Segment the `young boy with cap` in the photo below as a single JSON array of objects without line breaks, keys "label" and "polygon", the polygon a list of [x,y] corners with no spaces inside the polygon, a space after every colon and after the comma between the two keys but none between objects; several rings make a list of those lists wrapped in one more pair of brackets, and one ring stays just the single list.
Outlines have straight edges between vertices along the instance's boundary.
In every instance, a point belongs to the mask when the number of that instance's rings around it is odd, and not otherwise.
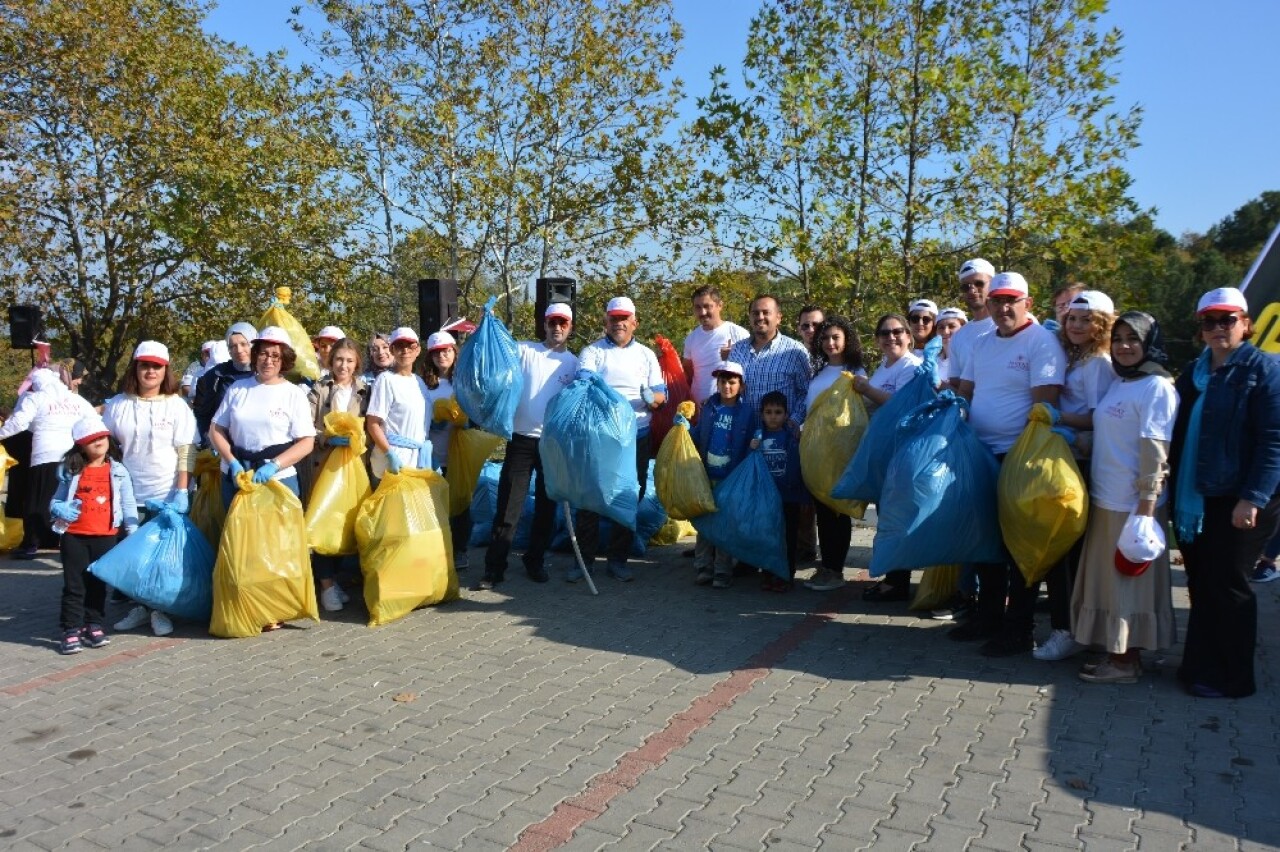
[{"label": "young boy with cap", "polygon": [[[713,372],[718,390],[707,399],[700,411],[693,434],[693,438],[713,487],[717,487],[745,457],[757,428],[757,420],[753,411],[743,403],[743,368],[735,362],[723,361]],[[710,541],[700,534],[695,545],[695,582],[699,585],[711,584],[716,588],[727,588],[731,583],[733,560],[729,553],[715,548]]]}]

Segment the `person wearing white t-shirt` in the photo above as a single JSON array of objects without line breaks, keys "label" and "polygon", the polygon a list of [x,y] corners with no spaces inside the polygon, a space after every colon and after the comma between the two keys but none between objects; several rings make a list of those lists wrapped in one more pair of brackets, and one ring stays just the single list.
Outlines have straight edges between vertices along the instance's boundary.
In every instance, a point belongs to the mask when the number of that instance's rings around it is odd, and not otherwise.
[{"label": "person wearing white t-shirt", "polygon": [[953,334],[948,348],[949,374],[952,387],[958,390],[965,363],[976,340],[994,330],[994,323],[989,315],[987,305],[988,289],[995,272],[991,263],[981,258],[974,258],[963,263],[958,273],[960,294],[970,313],[970,320]]},{"label": "person wearing white t-shirt", "polygon": [[373,445],[371,453],[371,471],[375,484],[388,472],[397,473],[404,467],[429,467],[431,463],[430,445],[427,432],[431,414],[427,409],[428,389],[422,378],[414,373],[413,367],[421,348],[417,333],[409,327],[399,327],[390,336],[391,366],[380,373],[374,381],[366,414],[366,430]]},{"label": "person wearing white t-shirt", "polygon": [[[1064,310],[1057,313],[1057,322],[1062,323],[1057,333],[1067,355],[1066,376],[1060,400],[1058,424],[1069,428],[1076,437],[1069,443],[1088,488],[1088,457],[1093,438],[1093,419],[1095,410],[1115,378],[1109,354],[1112,324],[1115,317],[1113,300],[1100,291],[1087,291],[1077,286]],[[1050,637],[1033,652],[1037,660],[1050,661],[1065,659],[1084,649],[1071,635],[1070,598],[1083,541],[1079,539],[1065,557],[1049,569],[1044,579],[1047,588],[1051,627]]]},{"label": "person wearing white t-shirt", "polygon": [[950,357],[951,341],[956,333],[967,324],[968,319],[964,311],[956,307],[948,307],[940,310],[936,323],[937,335],[943,342],[943,348],[939,356],[937,365],[939,388],[951,387],[950,379],[955,361]]},{"label": "person wearing white t-shirt", "polygon": [[[432,465],[443,474],[448,472],[450,439],[455,429],[470,428],[467,424],[461,426],[446,419],[436,420],[436,402],[454,400],[455,394],[452,382],[457,362],[458,346],[454,337],[448,332],[438,331],[427,337],[427,362],[424,372],[424,379],[427,386],[427,416],[429,423],[428,437],[432,447]],[[467,508],[449,519],[453,548],[455,569],[460,572],[469,568],[469,542],[473,526],[469,502]]]},{"label": "person wearing white t-shirt", "polygon": [[712,374],[731,345],[748,337],[749,333],[743,327],[722,318],[723,302],[719,289],[712,285],[703,285],[694,290],[692,297],[693,314],[699,324],[685,338],[682,351],[682,362],[694,401],[700,405],[712,394],[716,392],[716,379]]},{"label": "person wearing white t-shirt", "polygon": [[1071,599],[1072,629],[1078,641],[1102,646],[1110,655],[1102,664],[1082,668],[1080,678],[1097,683],[1134,683],[1140,674],[1139,651],[1169,648],[1176,638],[1168,547],[1143,570],[1134,565],[1124,575],[1117,570],[1117,543],[1130,515],[1153,517],[1162,528],[1167,518],[1165,507],[1168,452],[1179,403],[1178,393],[1163,365],[1166,357],[1158,324],[1145,312],[1129,311],[1118,317],[1111,331],[1111,361],[1119,380],[1112,383],[1093,414],[1094,433],[1090,509],[1080,564]]},{"label": "person wearing white t-shirt", "polygon": [[573,381],[579,364],[578,358],[566,348],[573,326],[573,309],[566,303],[551,303],[544,313],[545,336],[542,343],[520,342],[519,352],[524,385],[514,416],[513,435],[508,442],[498,484],[497,503],[490,543],[486,551],[484,577],[476,585],[477,590],[491,589],[503,582],[513,538],[524,510],[530,478],[536,472],[534,512],[528,547],[522,559],[528,578],[537,583],[547,582],[549,576],[545,566],[545,558],[554,524],[556,504],[547,496],[539,448],[546,410],[552,398]]},{"label": "person wearing white t-shirt", "polygon": [[238,487],[237,476],[252,468],[254,482],[259,484],[275,479],[297,494],[301,494],[294,465],[307,459],[314,446],[315,429],[306,390],[286,380],[285,375],[296,364],[296,354],[287,333],[280,327],[270,326],[263,329],[252,342],[250,356],[254,376],[235,383],[228,388],[213,418],[209,434],[210,443],[222,459],[224,505],[229,506]]},{"label": "person wearing white t-shirt", "polygon": [[[643,499],[647,483],[649,462],[651,458],[649,431],[653,412],[666,402],[666,384],[654,351],[633,338],[638,324],[634,302],[626,296],[611,298],[606,307],[605,336],[584,348],[579,356],[579,368],[598,373],[606,383],[631,404],[636,416],[636,470],[639,483],[639,499]],[[613,524],[607,551],[607,571],[623,583],[634,579],[634,573],[627,563],[634,533],[620,524]],[[589,570],[597,554],[599,515],[581,509],[578,513],[577,533],[582,557]],[[575,565],[566,576],[566,581],[575,582],[582,578],[581,568]]]},{"label": "person wearing white t-shirt", "polygon": [[[960,379],[959,393],[970,399],[970,424],[983,444],[1001,460],[1021,434],[1033,404],[1048,403],[1056,410],[1065,376],[1066,355],[1054,334],[1033,321],[1029,314],[1032,302],[1026,280],[1016,272],[1003,272],[991,279],[985,302],[996,330],[977,340]],[[1007,553],[1004,562],[978,565],[979,590],[976,615],[968,622],[953,629],[948,636],[958,641],[987,640],[981,649],[984,656],[1008,656],[1033,650],[1034,598]],[[995,505],[974,510],[995,512]]]},{"label": "person wearing white t-shirt", "polygon": [[[194,465],[197,439],[196,422],[190,407],[179,394],[179,382],[171,370],[169,352],[165,345],[156,341],[143,341],[136,347],[123,381],[123,392],[105,401],[102,417],[105,425],[120,446],[123,465],[129,473],[142,521],[154,514],[156,502],[167,503],[183,515],[189,508],[188,484]],[[155,636],[172,634],[173,624],[166,614],[137,604],[114,626],[117,631],[133,630],[149,621]]]}]

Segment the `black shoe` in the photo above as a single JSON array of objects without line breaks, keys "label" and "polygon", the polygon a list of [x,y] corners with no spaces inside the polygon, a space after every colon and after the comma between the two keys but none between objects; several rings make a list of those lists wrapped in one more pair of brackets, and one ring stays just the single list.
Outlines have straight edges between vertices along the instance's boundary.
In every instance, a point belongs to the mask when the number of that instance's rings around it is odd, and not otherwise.
[{"label": "black shoe", "polygon": [[864,602],[901,602],[910,600],[910,586],[904,587],[882,582],[863,591],[861,597]]},{"label": "black shoe", "polygon": [[33,560],[38,558],[38,549],[34,546],[18,548],[10,554],[11,558],[19,560]]},{"label": "black shoe", "polygon": [[469,588],[473,591],[486,591],[495,589],[503,581],[500,579],[493,579],[485,577],[475,583]]},{"label": "black shoe", "polygon": [[948,638],[954,641],[964,642],[990,639],[1000,633],[1000,627],[998,623],[992,623],[980,618],[974,618],[952,629],[947,632]]},{"label": "black shoe", "polygon": [[758,567],[747,563],[739,562],[734,567],[732,573],[732,577],[751,577],[761,573]]},{"label": "black shoe", "polygon": [[544,583],[549,581],[549,574],[544,565],[529,565],[525,567],[527,575],[530,580],[537,583]]},{"label": "black shoe", "polygon": [[1005,631],[983,643],[979,653],[986,657],[1008,657],[1031,652],[1034,648],[1034,642],[1031,634],[1027,633]]}]

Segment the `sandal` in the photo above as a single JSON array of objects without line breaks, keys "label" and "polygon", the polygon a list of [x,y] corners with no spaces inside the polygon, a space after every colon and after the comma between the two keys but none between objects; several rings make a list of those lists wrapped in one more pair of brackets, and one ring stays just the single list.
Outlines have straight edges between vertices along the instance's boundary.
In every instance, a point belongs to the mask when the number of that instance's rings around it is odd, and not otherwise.
[{"label": "sandal", "polygon": [[862,600],[868,602],[904,602],[910,600],[910,589],[891,585],[883,582],[862,591]]}]

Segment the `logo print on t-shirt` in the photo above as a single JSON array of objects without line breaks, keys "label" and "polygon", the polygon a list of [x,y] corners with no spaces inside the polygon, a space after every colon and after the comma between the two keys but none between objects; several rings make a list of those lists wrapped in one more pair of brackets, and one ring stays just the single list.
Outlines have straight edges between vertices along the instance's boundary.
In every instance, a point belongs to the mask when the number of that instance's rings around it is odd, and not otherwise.
[{"label": "logo print on t-shirt", "polygon": [[1019,372],[1030,373],[1030,364],[1025,355],[1019,354],[1007,364],[1007,369]]}]

